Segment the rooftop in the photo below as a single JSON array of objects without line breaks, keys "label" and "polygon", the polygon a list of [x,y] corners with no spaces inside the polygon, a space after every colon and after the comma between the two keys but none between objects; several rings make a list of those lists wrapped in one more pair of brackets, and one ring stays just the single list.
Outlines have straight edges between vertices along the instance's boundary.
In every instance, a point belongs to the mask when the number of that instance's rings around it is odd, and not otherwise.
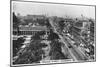
[{"label": "rooftop", "polygon": [[21,27],[19,28],[21,32],[22,31],[47,31],[48,30],[47,27],[43,26],[37,26],[35,27]]}]

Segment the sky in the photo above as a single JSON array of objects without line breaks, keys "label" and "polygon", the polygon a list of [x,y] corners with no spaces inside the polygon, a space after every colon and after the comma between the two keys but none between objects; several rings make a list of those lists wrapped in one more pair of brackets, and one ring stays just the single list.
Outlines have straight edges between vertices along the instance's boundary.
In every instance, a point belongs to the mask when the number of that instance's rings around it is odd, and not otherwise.
[{"label": "sky", "polygon": [[81,15],[82,15],[89,18],[95,18],[95,7],[93,6],[86,6],[72,5],[58,4],[43,3],[29,2],[23,2],[13,1],[12,4],[12,11],[16,13],[17,15],[19,12],[20,15],[25,16],[30,14],[33,15],[39,15],[43,14],[42,15],[54,16],[65,17],[63,16],[76,17],[81,17]]}]

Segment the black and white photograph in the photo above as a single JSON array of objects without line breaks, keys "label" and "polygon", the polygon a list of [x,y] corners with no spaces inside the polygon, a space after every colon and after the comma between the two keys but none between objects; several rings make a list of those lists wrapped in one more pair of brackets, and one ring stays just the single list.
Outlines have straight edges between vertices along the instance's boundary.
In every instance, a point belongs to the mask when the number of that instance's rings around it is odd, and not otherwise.
[{"label": "black and white photograph", "polygon": [[42,2],[30,1],[32,2],[26,1],[11,1],[11,13],[10,11],[11,20],[10,24],[11,28],[10,32],[11,32],[11,45],[10,49],[11,54],[10,56],[11,62],[11,66],[30,65],[41,65],[48,64],[73,63],[88,62],[92,62],[96,61],[96,42],[95,44],[96,38],[96,24],[96,14],[96,6],[94,5],[88,5],[74,4],[60,3]]}]

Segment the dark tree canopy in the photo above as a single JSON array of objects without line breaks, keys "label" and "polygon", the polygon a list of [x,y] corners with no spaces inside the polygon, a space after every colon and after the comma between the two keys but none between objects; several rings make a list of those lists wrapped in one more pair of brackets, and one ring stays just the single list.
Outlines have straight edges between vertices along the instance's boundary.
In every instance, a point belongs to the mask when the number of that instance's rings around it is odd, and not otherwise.
[{"label": "dark tree canopy", "polygon": [[13,13],[13,22],[18,22],[18,20],[14,12]]},{"label": "dark tree canopy", "polygon": [[59,38],[58,34],[54,33],[51,29],[48,39],[50,40],[59,39]]},{"label": "dark tree canopy", "polygon": [[18,29],[18,24],[19,26],[20,21],[17,16],[16,16],[14,12],[13,13],[13,27]]}]

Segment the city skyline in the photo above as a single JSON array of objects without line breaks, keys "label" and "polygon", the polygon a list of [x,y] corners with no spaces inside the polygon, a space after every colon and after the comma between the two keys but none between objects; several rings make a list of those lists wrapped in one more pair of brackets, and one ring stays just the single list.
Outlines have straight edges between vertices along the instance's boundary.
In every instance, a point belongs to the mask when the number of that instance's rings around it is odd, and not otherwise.
[{"label": "city skyline", "polygon": [[14,12],[17,14],[19,13],[20,15],[25,16],[29,14],[32,15],[44,15],[53,16],[66,17],[64,16],[75,17],[73,18],[77,17],[81,17],[81,15],[82,15],[89,18],[95,18],[95,7],[93,6],[83,6],[73,5],[69,5],[55,4],[44,3],[40,3],[26,2],[19,2],[13,1],[12,4],[13,5],[12,10]]}]

